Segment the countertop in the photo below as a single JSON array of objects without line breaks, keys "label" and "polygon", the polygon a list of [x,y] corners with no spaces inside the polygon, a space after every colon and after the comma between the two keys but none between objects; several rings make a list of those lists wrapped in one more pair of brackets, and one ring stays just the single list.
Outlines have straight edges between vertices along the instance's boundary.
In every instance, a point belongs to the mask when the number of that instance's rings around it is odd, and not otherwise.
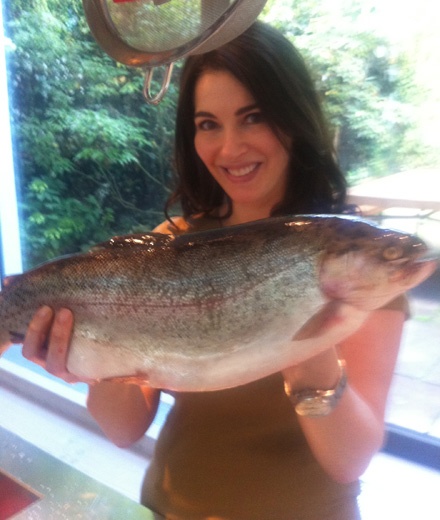
[{"label": "countertop", "polygon": [[[17,484],[17,489],[22,488],[25,495],[35,494],[35,501],[14,515],[3,517],[18,520],[68,520],[72,519],[81,520],[119,520],[123,519],[138,520],[153,520],[158,518],[151,511],[73,468],[10,432],[0,427],[0,478],[2,474],[9,478],[0,479],[0,516],[2,502],[11,496],[10,485],[8,489],[8,496],[6,496],[6,484],[11,479]],[[2,480],[5,487],[2,494]]]}]

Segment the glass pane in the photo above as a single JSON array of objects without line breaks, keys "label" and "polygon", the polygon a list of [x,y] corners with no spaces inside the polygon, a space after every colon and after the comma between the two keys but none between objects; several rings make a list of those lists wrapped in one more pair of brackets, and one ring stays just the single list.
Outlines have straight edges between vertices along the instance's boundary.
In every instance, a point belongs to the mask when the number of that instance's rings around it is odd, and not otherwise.
[{"label": "glass pane", "polygon": [[[340,160],[348,176],[352,202],[360,204],[366,216],[378,217],[383,225],[418,233],[435,248],[440,249],[440,75],[437,68],[440,58],[440,38],[438,30],[440,7],[434,0],[423,0],[416,5],[392,0],[372,1],[343,0],[327,2],[302,1],[296,2],[275,0],[268,3],[267,17],[285,30],[307,58],[315,73],[334,126]],[[438,270],[435,275],[410,293],[411,316],[406,325],[389,401],[387,420],[391,425],[416,432],[427,439],[440,439],[440,353],[438,346],[440,327],[440,274]]]},{"label": "glass pane", "polygon": [[[162,209],[171,169],[172,132],[176,98],[175,82],[159,107],[147,106],[142,97],[143,72],[116,64],[97,47],[85,23],[81,2],[7,0],[4,4],[12,129],[20,217],[23,260],[25,269],[45,260],[84,249],[113,235],[150,229],[163,219]],[[411,177],[409,193],[398,198],[410,207],[395,206],[396,190],[402,188],[401,177],[391,178],[391,187],[378,189],[384,206],[380,207],[377,200],[361,203],[367,214],[379,214],[384,223],[417,231],[433,242],[438,236],[439,207],[440,149],[440,35],[438,28],[440,6],[436,0],[421,0],[415,4],[386,0],[269,0],[262,17],[282,29],[301,51],[311,67],[333,125],[340,161],[353,188],[353,196],[368,192],[368,184],[403,172]],[[388,421],[432,437],[440,437],[440,356],[435,340],[440,336],[440,295],[438,275],[412,293],[412,315],[407,324],[390,400]],[[428,188],[428,205],[410,204],[422,188]],[[3,230],[8,202],[1,199]],[[423,182],[426,171],[432,180]]]},{"label": "glass pane", "polygon": [[[5,55],[7,51],[13,49],[13,43],[8,37],[2,37],[0,43],[0,148],[2,152],[2,167],[0,197],[0,274],[2,278],[7,274],[21,272],[22,268],[21,251],[19,240],[19,230],[16,191],[13,161],[12,141],[9,112],[9,102]],[[0,1],[0,27],[3,27],[2,6]]]}]

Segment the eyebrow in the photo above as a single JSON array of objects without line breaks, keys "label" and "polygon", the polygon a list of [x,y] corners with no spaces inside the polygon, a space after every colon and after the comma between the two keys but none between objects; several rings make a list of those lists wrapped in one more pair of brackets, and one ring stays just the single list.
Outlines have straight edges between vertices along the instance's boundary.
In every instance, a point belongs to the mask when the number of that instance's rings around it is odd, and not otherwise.
[{"label": "eyebrow", "polygon": [[[258,108],[258,104],[254,103],[253,104],[242,107],[238,109],[235,113],[236,117],[244,114],[257,108]],[[217,117],[213,114],[209,112],[203,111],[199,111],[194,114],[194,118],[203,117],[214,118]]]}]

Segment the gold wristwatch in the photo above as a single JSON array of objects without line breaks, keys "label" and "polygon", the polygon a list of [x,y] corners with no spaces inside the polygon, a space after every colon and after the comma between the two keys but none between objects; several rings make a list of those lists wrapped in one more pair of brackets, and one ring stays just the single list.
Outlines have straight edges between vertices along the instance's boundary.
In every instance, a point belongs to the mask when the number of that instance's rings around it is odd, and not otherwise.
[{"label": "gold wristwatch", "polygon": [[336,385],[331,389],[326,390],[320,389],[305,389],[298,392],[293,392],[288,382],[285,382],[284,386],[286,394],[294,405],[296,413],[301,416],[317,417],[329,415],[337,405],[342,396],[347,385],[347,377],[345,369],[345,362],[339,359],[340,376]]}]

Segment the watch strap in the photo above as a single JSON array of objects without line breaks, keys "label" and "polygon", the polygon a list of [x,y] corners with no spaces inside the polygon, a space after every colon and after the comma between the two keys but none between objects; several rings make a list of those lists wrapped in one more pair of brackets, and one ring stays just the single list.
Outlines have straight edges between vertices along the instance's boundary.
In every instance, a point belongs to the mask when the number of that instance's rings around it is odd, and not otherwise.
[{"label": "watch strap", "polygon": [[342,396],[347,386],[347,377],[344,360],[338,360],[340,371],[340,375],[338,381],[334,387],[330,389],[305,389],[298,392],[293,392],[288,382],[284,383],[285,392],[293,404],[298,415],[316,417],[328,415],[336,407]]}]

